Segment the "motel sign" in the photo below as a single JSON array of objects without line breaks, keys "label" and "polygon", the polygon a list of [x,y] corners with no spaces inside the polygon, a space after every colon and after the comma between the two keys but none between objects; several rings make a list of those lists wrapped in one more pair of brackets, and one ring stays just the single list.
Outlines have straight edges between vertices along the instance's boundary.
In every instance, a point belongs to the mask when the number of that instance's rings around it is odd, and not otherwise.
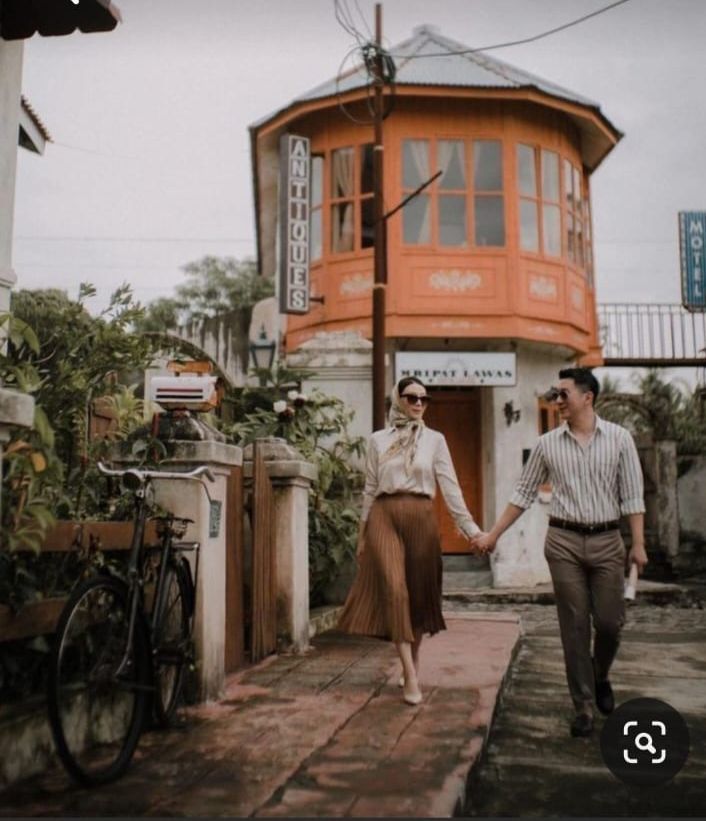
[{"label": "motel sign", "polygon": [[679,212],[680,259],[681,263],[682,291],[682,303],[687,310],[696,311],[706,311],[706,303],[704,275],[706,270],[704,263],[704,242],[706,238],[706,212]]},{"label": "motel sign", "polygon": [[280,142],[280,271],[279,309],[282,314],[303,314],[309,312],[309,220],[310,198],[310,146],[308,138],[285,133]]}]

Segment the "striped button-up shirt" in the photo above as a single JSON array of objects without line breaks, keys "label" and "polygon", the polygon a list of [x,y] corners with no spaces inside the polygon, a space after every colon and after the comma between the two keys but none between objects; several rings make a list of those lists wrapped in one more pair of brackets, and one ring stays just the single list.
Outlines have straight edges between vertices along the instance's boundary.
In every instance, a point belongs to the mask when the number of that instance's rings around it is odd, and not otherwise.
[{"label": "striped button-up shirt", "polygon": [[577,440],[566,423],[540,437],[527,462],[509,502],[526,510],[535,499],[539,485],[548,481],[552,482],[552,499],[549,512],[551,516],[583,524],[593,524],[617,520],[620,516],[644,512],[642,471],[633,438],[626,428],[596,417],[596,426],[592,437],[585,449]]}]

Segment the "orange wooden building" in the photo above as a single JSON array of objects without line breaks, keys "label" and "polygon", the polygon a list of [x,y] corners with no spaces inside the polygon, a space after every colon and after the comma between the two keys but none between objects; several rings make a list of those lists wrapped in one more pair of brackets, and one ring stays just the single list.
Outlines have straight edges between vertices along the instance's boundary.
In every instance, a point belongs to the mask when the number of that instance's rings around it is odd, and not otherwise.
[{"label": "orange wooden building", "polygon": [[[410,366],[423,375],[434,398],[426,420],[446,433],[469,506],[480,523],[489,526],[506,502],[522,465],[522,454],[551,423],[551,412],[539,398],[567,362],[602,363],[596,320],[591,222],[590,176],[622,136],[596,103],[442,36],[432,27],[420,26],[410,39],[390,49],[397,68],[393,108],[384,125],[384,200],[387,211],[439,170],[440,177],[387,222],[387,317],[388,385]],[[286,132],[305,136],[311,140],[311,294],[325,298],[304,315],[287,317],[285,350],[296,351],[321,332],[355,331],[370,339],[373,266],[372,129],[349,118],[369,119],[367,77],[360,70],[311,90],[251,128],[259,263],[263,275],[275,276],[280,135]],[[523,518],[495,555],[493,573],[495,584],[524,583],[547,576],[540,549],[546,520],[541,503]],[[462,553],[468,548],[443,517],[444,552]],[[360,414],[369,424],[369,387],[360,388]]]}]

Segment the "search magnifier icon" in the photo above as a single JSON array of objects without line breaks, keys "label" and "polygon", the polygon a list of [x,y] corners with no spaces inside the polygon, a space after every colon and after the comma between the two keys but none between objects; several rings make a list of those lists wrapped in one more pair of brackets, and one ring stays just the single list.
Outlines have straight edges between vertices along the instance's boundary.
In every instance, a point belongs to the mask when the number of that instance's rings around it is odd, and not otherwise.
[{"label": "search magnifier icon", "polygon": [[641,732],[635,738],[634,743],[636,748],[641,751],[648,751],[654,755],[657,752],[650,734],[646,732]]}]

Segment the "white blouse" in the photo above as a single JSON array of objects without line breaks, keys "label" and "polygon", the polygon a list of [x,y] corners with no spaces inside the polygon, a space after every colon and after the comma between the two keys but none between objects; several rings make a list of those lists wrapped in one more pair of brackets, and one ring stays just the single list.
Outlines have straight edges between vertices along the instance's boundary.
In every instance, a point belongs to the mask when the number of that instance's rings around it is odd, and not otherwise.
[{"label": "white blouse", "polygon": [[425,427],[420,435],[411,474],[407,474],[404,463],[404,453],[399,453],[380,464],[380,457],[394,443],[397,433],[393,427],[374,432],[368,442],[365,473],[366,477],[361,518],[365,523],[374,498],[380,495],[407,492],[425,494],[434,498],[437,481],[447,507],[460,531],[470,538],[480,531],[465,503],[444,435],[440,432]]}]

